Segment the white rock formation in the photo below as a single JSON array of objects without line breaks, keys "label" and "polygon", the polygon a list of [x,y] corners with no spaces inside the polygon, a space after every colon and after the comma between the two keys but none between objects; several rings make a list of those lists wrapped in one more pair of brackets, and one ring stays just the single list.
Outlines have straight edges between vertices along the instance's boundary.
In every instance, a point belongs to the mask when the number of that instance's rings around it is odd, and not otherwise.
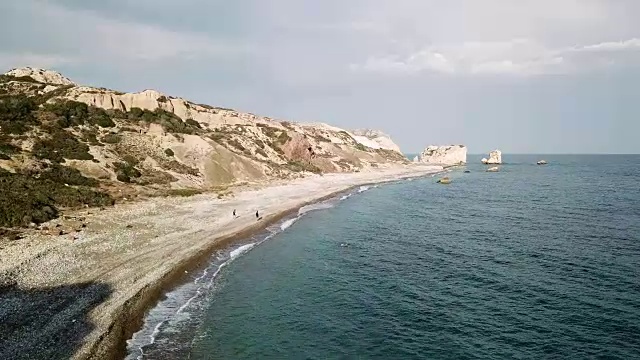
[{"label": "white rock formation", "polygon": [[501,150],[494,150],[489,153],[489,158],[484,158],[480,161],[484,164],[502,164],[501,154]]},{"label": "white rock formation", "polygon": [[39,68],[23,67],[10,70],[4,75],[10,75],[16,77],[21,77],[26,76],[30,77],[35,80],[46,84],[61,85],[76,85],[74,82],[57,72],[50,70],[41,69]]},{"label": "white rock formation", "polygon": [[416,162],[446,166],[453,165],[466,164],[467,148],[463,145],[451,145],[449,146],[429,146],[418,156],[413,161]]},{"label": "white rock formation", "polygon": [[[390,136],[378,130],[366,129],[357,129],[352,132],[353,136],[356,140],[364,145],[368,146],[375,149],[379,148],[382,149],[392,150],[401,153],[400,147],[394,143]],[[370,140],[367,142],[374,142],[370,145],[365,144],[366,140]]]}]

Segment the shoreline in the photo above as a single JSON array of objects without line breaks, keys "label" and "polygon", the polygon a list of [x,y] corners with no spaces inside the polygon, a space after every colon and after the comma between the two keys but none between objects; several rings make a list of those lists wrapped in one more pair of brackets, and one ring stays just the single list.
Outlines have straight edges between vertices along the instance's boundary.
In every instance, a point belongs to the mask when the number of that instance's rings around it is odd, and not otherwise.
[{"label": "shoreline", "polygon": [[[153,199],[125,205],[96,214],[91,220],[95,225],[89,227],[87,239],[69,242],[62,237],[54,239],[31,236],[18,242],[28,243],[29,251],[17,252],[18,243],[9,247],[9,263],[0,267],[0,275],[15,273],[16,288],[38,290],[44,287],[88,283],[109,286],[109,295],[95,306],[88,309],[82,298],[71,300],[69,307],[82,308],[78,313],[72,313],[66,318],[59,319],[61,328],[81,317],[90,329],[81,340],[73,346],[73,352],[68,356],[77,359],[120,359],[126,356],[126,341],[142,327],[144,318],[165,294],[184,282],[188,272],[202,267],[215,251],[250,237],[291,214],[304,206],[322,201],[359,186],[392,182],[412,177],[428,176],[442,171],[441,167],[411,165],[364,173],[332,174],[295,180],[285,184],[278,184],[255,190],[242,191],[231,200],[217,200],[206,194],[180,199]],[[259,202],[258,206],[264,215],[260,222],[253,219],[254,210],[242,212],[242,220],[228,218],[224,214],[237,206],[251,204]],[[41,334],[34,334],[34,338],[55,336],[51,329],[43,329]],[[24,345],[19,340],[3,354],[9,354]],[[0,248],[0,257],[5,257],[8,248]],[[133,222],[122,229],[121,220]],[[52,273],[42,274],[42,268],[48,268]],[[71,263],[65,256],[84,264]],[[28,313],[22,324],[28,324]],[[22,257],[14,260],[18,252]]]}]

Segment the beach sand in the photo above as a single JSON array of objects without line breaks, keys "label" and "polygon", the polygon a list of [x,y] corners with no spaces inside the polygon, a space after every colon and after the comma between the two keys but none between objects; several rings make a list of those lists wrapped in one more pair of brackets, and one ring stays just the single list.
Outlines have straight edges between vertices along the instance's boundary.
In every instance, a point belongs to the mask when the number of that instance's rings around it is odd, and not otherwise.
[{"label": "beach sand", "polygon": [[[260,188],[244,189],[228,199],[218,199],[216,194],[203,194],[185,198],[155,198],[120,204],[104,210],[88,209],[73,214],[76,218],[82,217],[87,225],[74,239],[72,235],[53,236],[34,233],[21,240],[0,242],[0,359],[39,358],[111,359],[124,357],[126,339],[140,328],[145,311],[155,304],[164,292],[180,282],[186,271],[191,271],[206,261],[213,251],[252,234],[303,206],[356,186],[430,174],[443,169],[439,167],[412,164],[366,172],[343,174],[328,174],[266,185]],[[263,220],[256,221],[255,210],[259,210]],[[237,208],[237,219],[231,214]],[[56,220],[48,226],[55,227]]]}]

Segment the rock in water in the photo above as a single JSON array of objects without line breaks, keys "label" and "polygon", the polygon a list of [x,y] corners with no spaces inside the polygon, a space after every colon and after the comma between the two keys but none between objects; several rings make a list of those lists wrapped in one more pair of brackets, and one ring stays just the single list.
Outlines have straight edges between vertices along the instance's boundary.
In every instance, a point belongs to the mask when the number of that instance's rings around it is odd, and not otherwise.
[{"label": "rock in water", "polygon": [[501,154],[501,150],[494,150],[489,153],[489,158],[484,158],[480,161],[484,164],[502,164]]},{"label": "rock in water", "polygon": [[547,163],[547,161],[543,160],[541,160],[537,162],[537,165],[546,165]]},{"label": "rock in water", "polygon": [[414,162],[424,163],[429,164],[447,166],[466,164],[467,148],[463,145],[451,145],[449,146],[429,146],[418,156],[414,158]]},{"label": "rock in water", "polygon": [[447,177],[445,177],[443,178],[438,180],[437,183],[444,184],[449,184],[451,183],[451,179]]},{"label": "rock in water", "polygon": [[497,167],[492,167],[487,169],[486,171],[489,172],[497,172],[499,171],[499,167],[495,166]]}]

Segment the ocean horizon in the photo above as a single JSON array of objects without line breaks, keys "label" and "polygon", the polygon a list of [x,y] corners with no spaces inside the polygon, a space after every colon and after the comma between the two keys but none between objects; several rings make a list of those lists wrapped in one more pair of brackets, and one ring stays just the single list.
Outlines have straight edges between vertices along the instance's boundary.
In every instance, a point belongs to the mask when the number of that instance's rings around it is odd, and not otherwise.
[{"label": "ocean horizon", "polygon": [[[208,266],[170,293],[147,315],[143,329],[128,342],[128,358],[169,359],[283,359],[373,358],[424,359],[599,358],[640,359],[640,155],[609,155],[605,163],[600,155],[544,155],[549,165],[537,166],[541,154],[506,155],[498,173],[486,173],[478,155],[470,155],[466,167],[446,170],[446,174],[410,179],[378,186],[363,186],[306,208],[261,233],[213,255]],[[435,183],[442,175],[452,179],[450,186]]]}]

